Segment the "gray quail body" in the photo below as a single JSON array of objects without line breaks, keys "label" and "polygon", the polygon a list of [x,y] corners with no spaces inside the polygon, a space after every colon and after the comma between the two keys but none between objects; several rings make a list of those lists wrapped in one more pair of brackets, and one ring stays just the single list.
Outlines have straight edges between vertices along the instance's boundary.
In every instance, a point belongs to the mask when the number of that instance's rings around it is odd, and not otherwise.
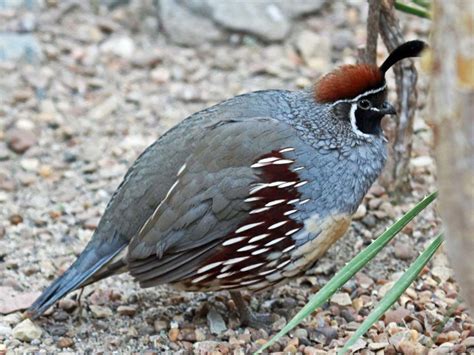
[{"label": "gray quail body", "polygon": [[394,110],[386,101],[386,83],[384,77],[386,70],[400,59],[419,55],[424,45],[419,41],[411,41],[397,48],[379,68],[367,65],[344,66],[323,77],[312,90],[294,92],[278,90],[261,91],[235,97],[192,115],[167,132],[143,152],[130,169],[113,195],[90,242],[72,266],[46,289],[29,310],[31,316],[36,317],[69,292],[113,274],[129,271],[144,288],[167,283],[188,291],[230,290],[239,307],[243,320],[251,324],[253,320],[239,296],[238,290],[258,291],[299,275],[313,265],[328,248],[345,233],[360,202],[383,168],[386,157],[386,142],[379,124],[384,114],[393,114]]}]

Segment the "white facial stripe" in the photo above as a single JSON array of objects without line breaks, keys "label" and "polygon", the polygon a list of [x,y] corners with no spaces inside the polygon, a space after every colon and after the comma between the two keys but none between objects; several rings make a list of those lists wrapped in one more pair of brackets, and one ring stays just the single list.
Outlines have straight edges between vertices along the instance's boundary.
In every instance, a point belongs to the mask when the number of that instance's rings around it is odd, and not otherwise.
[{"label": "white facial stripe", "polygon": [[386,82],[382,87],[375,89],[367,91],[363,93],[352,99],[346,99],[338,100],[331,104],[331,106],[334,106],[338,104],[343,102],[346,103],[352,103],[357,102],[360,98],[383,91],[386,87]]},{"label": "white facial stripe", "polygon": [[362,137],[370,137],[370,136],[362,132],[357,128],[355,112],[357,109],[357,103],[352,103],[350,111],[350,123],[351,121],[352,130],[358,135]]}]

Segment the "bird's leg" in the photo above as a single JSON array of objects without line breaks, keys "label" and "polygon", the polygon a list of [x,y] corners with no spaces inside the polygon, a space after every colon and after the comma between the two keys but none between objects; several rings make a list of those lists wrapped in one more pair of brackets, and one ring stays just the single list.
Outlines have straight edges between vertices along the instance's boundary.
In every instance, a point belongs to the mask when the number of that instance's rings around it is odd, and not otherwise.
[{"label": "bird's leg", "polygon": [[84,287],[81,287],[77,296],[77,304],[78,314],[81,314],[82,305],[81,301],[81,297],[82,297],[84,291]]},{"label": "bird's leg", "polygon": [[237,308],[242,326],[248,326],[257,329],[262,329],[269,330],[273,321],[271,314],[259,313],[255,313],[251,310],[250,306],[246,304],[240,291],[230,291],[231,296]]}]

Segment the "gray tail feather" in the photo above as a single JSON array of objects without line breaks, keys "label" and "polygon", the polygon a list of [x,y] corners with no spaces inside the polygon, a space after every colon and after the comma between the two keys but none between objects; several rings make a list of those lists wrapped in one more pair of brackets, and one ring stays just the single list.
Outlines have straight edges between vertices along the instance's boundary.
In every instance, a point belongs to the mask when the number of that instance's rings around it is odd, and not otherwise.
[{"label": "gray tail feather", "polygon": [[[98,247],[94,247],[94,243],[91,242],[67,271],[53,282],[39,297],[30,307],[27,311],[27,315],[33,319],[38,318],[42,314],[52,305],[67,294],[81,287],[96,281],[110,275],[108,273],[102,277],[89,281],[94,275],[99,270],[111,260],[126,247],[127,243],[119,238],[114,242],[101,245]],[[106,253],[100,253],[100,251],[106,251]],[[100,250],[105,247],[107,250]]]},{"label": "gray tail feather", "polygon": [[88,285],[113,275],[121,274],[122,273],[128,271],[127,267],[127,263],[122,259],[115,262],[113,260],[100,269],[81,284],[81,287],[84,287]]}]

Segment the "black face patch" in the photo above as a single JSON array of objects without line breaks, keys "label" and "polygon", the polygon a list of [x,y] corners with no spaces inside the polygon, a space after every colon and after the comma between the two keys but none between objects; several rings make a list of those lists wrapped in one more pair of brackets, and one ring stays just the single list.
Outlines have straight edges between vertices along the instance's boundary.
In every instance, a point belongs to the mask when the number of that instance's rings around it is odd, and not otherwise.
[{"label": "black face patch", "polygon": [[386,90],[379,91],[380,92],[363,96],[352,104],[357,106],[354,112],[355,118],[355,124],[358,130],[362,133],[376,135],[381,133],[381,120],[386,113],[385,111],[386,107],[384,106],[386,97]]},{"label": "black face patch", "polygon": [[357,108],[355,112],[355,123],[358,130],[365,134],[369,134],[376,135],[381,133],[381,120],[385,114],[370,109],[364,110]]}]

